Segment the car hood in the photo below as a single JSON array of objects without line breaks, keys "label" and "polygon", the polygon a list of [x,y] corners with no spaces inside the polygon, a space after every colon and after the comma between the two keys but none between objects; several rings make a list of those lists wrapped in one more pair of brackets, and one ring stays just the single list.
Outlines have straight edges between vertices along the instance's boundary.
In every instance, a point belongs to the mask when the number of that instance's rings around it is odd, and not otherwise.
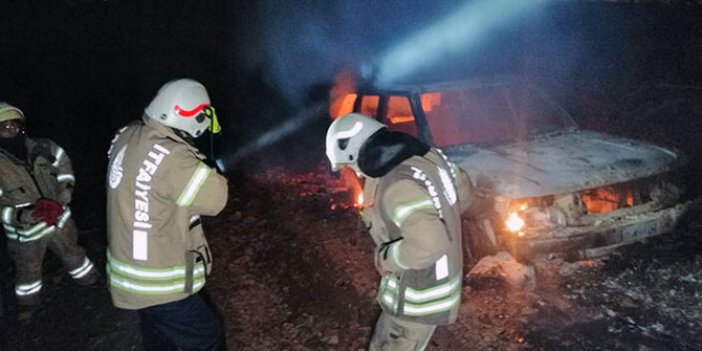
[{"label": "car hood", "polygon": [[443,150],[450,159],[469,172],[476,172],[489,182],[496,194],[513,198],[520,198],[567,193],[636,179],[662,173],[674,167],[679,156],[671,150],[647,143],[591,131],[573,130],[559,134],[546,135],[516,143],[491,147],[479,147],[468,145],[449,147]]}]

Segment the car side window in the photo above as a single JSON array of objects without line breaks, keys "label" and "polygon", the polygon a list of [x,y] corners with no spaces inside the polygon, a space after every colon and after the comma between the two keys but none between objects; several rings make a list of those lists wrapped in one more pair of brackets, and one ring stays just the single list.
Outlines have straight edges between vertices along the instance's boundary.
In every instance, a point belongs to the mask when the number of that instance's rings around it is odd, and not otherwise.
[{"label": "car side window", "polygon": [[409,99],[404,96],[390,96],[388,100],[386,117],[385,122],[390,130],[403,132],[416,137],[418,136],[417,129],[414,116]]},{"label": "car side window", "polygon": [[359,112],[364,115],[377,119],[378,115],[379,95],[366,95],[362,97],[362,98]]}]

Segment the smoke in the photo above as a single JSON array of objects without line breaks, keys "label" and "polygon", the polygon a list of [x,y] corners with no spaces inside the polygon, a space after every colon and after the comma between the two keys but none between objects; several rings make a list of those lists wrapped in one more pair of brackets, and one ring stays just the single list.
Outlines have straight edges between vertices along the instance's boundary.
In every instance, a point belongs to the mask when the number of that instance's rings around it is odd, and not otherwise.
[{"label": "smoke", "polygon": [[292,106],[301,110],[281,124],[267,131],[240,149],[226,161],[220,160],[220,164],[230,165],[293,134],[324,112],[325,105],[319,102],[309,107],[310,88],[333,81],[341,69],[350,67],[360,73],[364,69],[372,71],[379,84],[389,84],[410,76],[421,70],[437,70],[438,66],[467,64],[460,57],[496,30],[516,21],[518,17],[530,15],[529,9],[537,8],[548,0],[492,0],[435,2],[415,0],[393,1],[361,1],[327,0],[286,3],[271,0],[262,2],[258,27],[264,35],[254,47],[264,51],[253,55],[264,61],[266,75]]},{"label": "smoke", "polygon": [[395,82],[421,69],[431,69],[457,59],[460,54],[464,54],[477,44],[485,40],[493,32],[501,27],[509,24],[514,25],[517,18],[532,15],[531,10],[542,5],[547,1],[531,0],[483,0],[469,2],[449,16],[435,24],[424,29],[387,51],[378,61],[376,67],[366,68],[364,72],[374,72],[376,85],[385,85]]}]

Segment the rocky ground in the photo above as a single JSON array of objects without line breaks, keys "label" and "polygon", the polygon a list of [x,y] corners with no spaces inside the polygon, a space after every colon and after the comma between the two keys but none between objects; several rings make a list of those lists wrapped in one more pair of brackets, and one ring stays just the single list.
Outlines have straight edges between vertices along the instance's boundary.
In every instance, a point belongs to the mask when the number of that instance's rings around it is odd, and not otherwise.
[{"label": "rocky ground", "polygon": [[[374,321],[380,311],[374,301],[378,277],[373,268],[371,239],[360,234],[355,210],[347,205],[343,193],[332,193],[339,184],[323,171],[292,175],[281,169],[254,178],[236,179],[232,182],[230,202],[222,214],[205,222],[215,257],[214,270],[206,292],[225,324],[230,350],[366,350]],[[516,288],[489,276],[465,280],[460,318],[457,323],[438,329],[428,350],[698,350],[702,348],[702,220],[693,220],[673,234],[627,248],[605,259],[572,263],[544,258],[534,262],[537,284],[533,287]],[[45,306],[28,322],[19,323],[14,320],[15,307],[11,295],[12,269],[5,259],[2,272],[4,307],[1,350],[141,350],[137,318],[133,312],[118,310],[111,306],[106,288],[79,288],[72,283],[55,258],[47,257]],[[90,254],[102,265],[104,250],[88,245]]]}]

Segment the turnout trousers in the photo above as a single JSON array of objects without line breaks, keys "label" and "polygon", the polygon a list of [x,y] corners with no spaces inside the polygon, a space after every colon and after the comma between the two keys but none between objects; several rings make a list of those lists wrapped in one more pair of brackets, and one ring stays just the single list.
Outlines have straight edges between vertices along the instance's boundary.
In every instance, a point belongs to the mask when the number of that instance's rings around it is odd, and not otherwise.
[{"label": "turnout trousers", "polygon": [[197,294],[193,294],[182,300],[149,307],[137,310],[140,317],[144,349],[148,351],[195,350],[220,351],[226,350],[223,330],[217,318],[201,297]]},{"label": "turnout trousers", "polygon": [[95,283],[99,276],[92,263],[87,257],[84,250],[77,243],[77,229],[73,220],[69,219],[62,228],[51,234],[37,240],[24,242],[8,239],[8,252],[16,267],[16,275],[15,294],[20,305],[35,305],[41,302],[40,293],[43,285],[42,278],[42,269],[44,257],[47,248],[59,257],[72,278],[80,285],[89,285]]},{"label": "turnout trousers", "polygon": [[369,351],[420,351],[425,349],[429,342],[437,326],[404,320],[391,315],[383,311],[378,320],[370,344]]}]

